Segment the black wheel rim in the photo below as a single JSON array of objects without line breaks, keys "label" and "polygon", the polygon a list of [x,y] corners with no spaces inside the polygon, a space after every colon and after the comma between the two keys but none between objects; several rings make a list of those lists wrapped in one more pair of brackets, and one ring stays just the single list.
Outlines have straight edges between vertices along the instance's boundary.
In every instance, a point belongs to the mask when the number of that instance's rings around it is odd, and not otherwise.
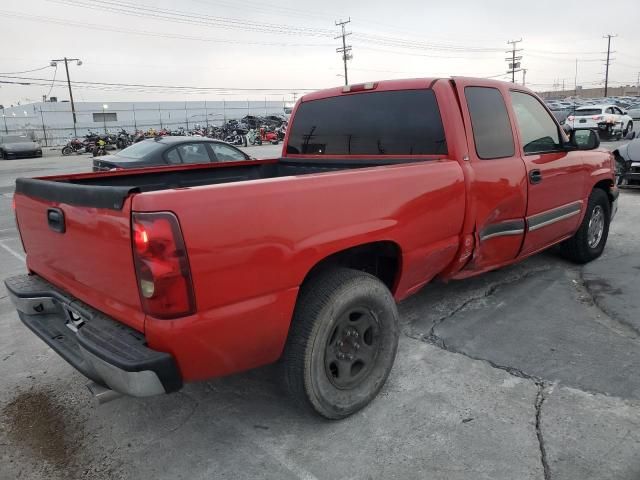
[{"label": "black wheel rim", "polygon": [[325,364],[326,374],[330,382],[339,389],[351,389],[361,383],[369,374],[375,365],[380,346],[380,329],[378,319],[372,311],[366,308],[352,308],[342,314],[338,319],[327,341],[325,349]]}]

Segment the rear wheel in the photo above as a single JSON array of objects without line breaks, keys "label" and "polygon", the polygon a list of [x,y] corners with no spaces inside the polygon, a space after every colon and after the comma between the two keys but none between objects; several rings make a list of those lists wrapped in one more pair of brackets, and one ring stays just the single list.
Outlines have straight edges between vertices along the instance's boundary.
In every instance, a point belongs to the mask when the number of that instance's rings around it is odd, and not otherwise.
[{"label": "rear wheel", "polygon": [[344,418],[363,408],[377,395],[388,377],[396,355],[399,332],[397,307],[389,290],[379,279],[364,272],[342,268],[323,271],[306,283],[301,290],[282,360],[285,386],[293,398],[328,419]]},{"label": "rear wheel", "polygon": [[3,152],[5,151],[0,150],[0,159],[5,159],[6,157],[5,153]]},{"label": "rear wheel", "polygon": [[602,189],[596,188],[592,192],[589,198],[586,212],[582,222],[577,232],[572,237],[561,244],[561,254],[566,258],[577,263],[583,264],[591,261],[597,258],[602,254],[608,237],[610,218],[610,205],[608,196]]}]

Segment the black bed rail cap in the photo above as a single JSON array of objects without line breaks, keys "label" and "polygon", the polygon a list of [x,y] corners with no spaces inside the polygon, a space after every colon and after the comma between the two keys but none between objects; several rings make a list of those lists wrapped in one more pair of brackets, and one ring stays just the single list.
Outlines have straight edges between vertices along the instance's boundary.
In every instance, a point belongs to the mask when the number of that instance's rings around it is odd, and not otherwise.
[{"label": "black bed rail cap", "polygon": [[121,210],[127,197],[132,194],[140,192],[139,188],[134,186],[113,186],[83,185],[58,181],[23,178],[17,178],[15,192],[31,197],[53,202],[81,206],[117,210]]}]

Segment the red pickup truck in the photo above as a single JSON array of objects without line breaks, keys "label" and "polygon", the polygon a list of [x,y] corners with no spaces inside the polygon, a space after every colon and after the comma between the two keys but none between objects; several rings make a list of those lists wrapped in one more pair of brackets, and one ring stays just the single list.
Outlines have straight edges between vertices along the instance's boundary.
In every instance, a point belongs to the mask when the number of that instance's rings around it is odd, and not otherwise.
[{"label": "red pickup truck", "polygon": [[369,403],[383,386],[395,358],[399,332],[396,304],[433,280],[461,279],[510,264],[559,243],[564,256],[580,264],[601,256],[617,203],[613,156],[600,149],[595,131],[573,131],[568,139],[550,112],[534,94],[520,85],[470,78],[441,78],[385,81],[335,88],[306,95],[297,102],[280,159],[143,169],[16,180],[15,211],[30,274],[7,279],[5,284],[23,322],[68,362],[93,381],[116,392],[137,396],[174,392],[186,382],[206,380],[278,361],[285,385],[296,399],[327,418],[343,418]]}]

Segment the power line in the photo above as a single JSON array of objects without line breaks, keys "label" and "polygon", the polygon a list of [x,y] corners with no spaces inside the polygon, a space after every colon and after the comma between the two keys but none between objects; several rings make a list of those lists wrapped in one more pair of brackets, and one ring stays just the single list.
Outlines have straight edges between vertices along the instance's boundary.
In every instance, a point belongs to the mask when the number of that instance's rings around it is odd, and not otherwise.
[{"label": "power line", "polygon": [[[286,47],[329,47],[333,45],[329,43],[320,44],[276,42],[247,41],[222,39],[167,33],[154,32],[141,30],[135,30],[111,27],[111,26],[88,23],[75,22],[65,19],[23,14],[16,12],[4,11],[0,10],[0,16],[19,18],[24,20],[65,26],[105,31],[149,37],[207,42],[243,45],[269,46]],[[22,72],[13,72],[16,73],[24,73]]]},{"label": "power line", "polygon": [[335,25],[341,27],[341,34],[334,38],[337,39],[342,38],[342,47],[337,48],[336,52],[342,54],[343,63],[344,67],[344,77],[345,85],[348,85],[348,80],[347,61],[352,58],[351,50],[352,52],[352,45],[346,45],[346,37],[352,34],[351,32],[346,32],[345,25],[351,22],[350,18],[345,21],[340,20],[335,22]]},{"label": "power line", "polygon": [[199,13],[195,14],[188,12],[180,11],[129,3],[124,1],[96,0],[91,2],[84,0],[48,0],[48,1],[60,4],[91,9],[93,12],[97,9],[117,13],[170,22],[226,29],[234,29],[249,30],[253,32],[289,35],[298,35],[322,37],[327,37],[333,33],[329,30],[323,30],[315,28],[298,27],[290,25],[253,22],[241,19],[213,16]]},{"label": "power line", "polygon": [[[71,81],[72,86],[81,85],[111,86],[120,88],[125,87],[138,87],[150,89],[182,90],[215,91],[234,91],[257,92],[269,91],[290,92],[295,90],[300,91],[310,91],[319,90],[316,88],[254,88],[232,87],[198,87],[190,86],[160,85],[139,84],[127,83],[99,82],[83,81]],[[0,75],[1,77],[22,80],[27,80],[45,82],[50,82],[50,79],[27,77],[21,77],[5,75]],[[56,80],[56,84],[63,81]]]},{"label": "power line", "polygon": [[43,70],[49,68],[51,68],[51,64],[46,66],[34,69],[22,71],[14,72],[6,72],[0,73],[0,75],[11,75],[16,74],[29,73]]}]

